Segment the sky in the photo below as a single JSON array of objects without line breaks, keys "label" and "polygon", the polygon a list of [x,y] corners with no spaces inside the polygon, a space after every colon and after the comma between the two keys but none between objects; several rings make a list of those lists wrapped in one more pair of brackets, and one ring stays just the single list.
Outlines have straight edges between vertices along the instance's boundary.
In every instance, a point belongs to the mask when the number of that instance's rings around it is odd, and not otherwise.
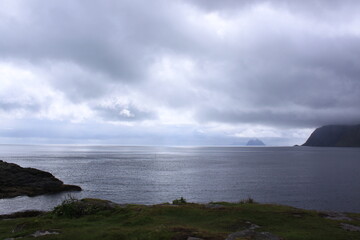
[{"label": "sky", "polygon": [[244,145],[250,138],[259,138],[268,145],[284,146],[304,143],[314,129],[326,124],[360,124],[360,0],[318,0],[314,1],[274,0],[150,0],[69,0],[53,1],[31,0],[0,0],[0,143],[46,144],[50,143],[69,144],[169,145]]}]

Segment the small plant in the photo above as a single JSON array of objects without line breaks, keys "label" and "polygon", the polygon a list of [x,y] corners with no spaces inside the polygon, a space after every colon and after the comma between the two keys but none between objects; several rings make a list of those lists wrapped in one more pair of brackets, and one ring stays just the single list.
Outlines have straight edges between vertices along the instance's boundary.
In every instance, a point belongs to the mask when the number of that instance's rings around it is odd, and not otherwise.
[{"label": "small plant", "polygon": [[61,204],[57,206],[53,209],[52,213],[57,216],[63,216],[67,217],[72,218],[80,217],[82,214],[82,210],[80,206],[80,200],[77,199],[70,195],[68,195],[68,196]]},{"label": "small plant", "polygon": [[250,197],[246,198],[248,199],[244,199],[238,202],[241,204],[251,204],[256,203],[254,199]]},{"label": "small plant", "polygon": [[172,204],[177,205],[182,205],[187,204],[186,198],[185,200],[182,196],[181,198],[173,200],[172,203]]},{"label": "small plant", "polygon": [[84,199],[80,200],[70,195],[69,195],[67,199],[66,199],[59,205],[54,208],[52,212],[55,216],[62,216],[70,218],[78,218],[82,216],[87,215],[94,214],[100,211],[107,210],[111,209],[111,208],[107,203],[106,201],[102,201],[93,199]]}]

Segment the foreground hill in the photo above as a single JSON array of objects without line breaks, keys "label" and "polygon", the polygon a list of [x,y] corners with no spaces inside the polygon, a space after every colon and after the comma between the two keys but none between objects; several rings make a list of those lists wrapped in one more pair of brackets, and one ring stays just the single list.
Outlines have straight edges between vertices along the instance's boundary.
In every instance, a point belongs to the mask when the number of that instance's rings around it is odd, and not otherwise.
[{"label": "foreground hill", "polygon": [[308,146],[331,147],[360,147],[360,125],[328,125],[316,129],[311,135],[307,141],[302,146]]},{"label": "foreground hill", "polygon": [[254,203],[251,199],[237,203],[230,203],[222,202],[203,204],[186,203],[185,199],[175,200],[173,204],[145,205],[119,205],[108,201],[93,199],[74,200],[69,198],[51,212],[42,213],[36,212],[19,213],[0,217],[0,239],[33,239],[38,236],[44,236],[40,239],[69,239],[104,240],[108,239],[165,240],[260,240],[339,240],[360,239],[360,214],[330,213],[304,210],[286,206]]},{"label": "foreground hill", "polygon": [[33,196],[50,193],[55,193],[65,191],[79,191],[82,189],[78,186],[62,184],[64,183],[56,178],[50,173],[32,168],[23,168],[18,165],[12,163],[8,163],[0,160],[0,198],[10,198],[23,195]]}]

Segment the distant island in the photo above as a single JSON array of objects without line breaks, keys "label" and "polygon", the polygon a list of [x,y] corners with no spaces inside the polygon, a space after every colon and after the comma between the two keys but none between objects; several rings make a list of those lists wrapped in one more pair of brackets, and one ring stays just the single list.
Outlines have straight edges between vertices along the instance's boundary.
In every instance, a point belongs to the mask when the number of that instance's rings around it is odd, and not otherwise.
[{"label": "distant island", "polygon": [[23,195],[32,196],[40,195],[44,194],[55,193],[66,191],[80,191],[82,190],[79,186],[62,184],[64,183],[56,178],[50,173],[36,169],[32,168],[23,168],[16,164],[4,162],[5,161],[0,160],[0,199],[5,198],[10,198]]},{"label": "distant island", "polygon": [[250,139],[247,143],[246,145],[249,146],[265,146],[264,142],[263,142],[260,140],[256,138],[254,139]]},{"label": "distant island", "polygon": [[358,125],[328,125],[318,128],[312,133],[308,139],[303,145],[304,146],[330,147],[360,147],[360,124]]}]

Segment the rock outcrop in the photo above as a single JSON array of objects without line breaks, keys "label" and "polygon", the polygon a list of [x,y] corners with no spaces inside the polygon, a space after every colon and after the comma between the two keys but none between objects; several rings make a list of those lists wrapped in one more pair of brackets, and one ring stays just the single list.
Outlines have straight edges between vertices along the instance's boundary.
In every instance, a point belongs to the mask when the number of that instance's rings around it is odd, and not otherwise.
[{"label": "rock outcrop", "polygon": [[32,168],[23,168],[18,165],[12,163],[8,163],[0,160],[0,198],[10,198],[23,195],[32,196],[40,195],[44,194],[55,193],[66,191],[80,191],[82,190],[79,186],[62,184],[64,183],[56,178],[50,173],[36,169]]},{"label": "rock outcrop", "polygon": [[261,140],[257,139],[251,139],[247,142],[247,146],[265,146],[265,145]]},{"label": "rock outcrop", "polygon": [[316,129],[311,135],[307,141],[302,145],[304,146],[330,147],[360,147],[360,125],[328,125]]}]

